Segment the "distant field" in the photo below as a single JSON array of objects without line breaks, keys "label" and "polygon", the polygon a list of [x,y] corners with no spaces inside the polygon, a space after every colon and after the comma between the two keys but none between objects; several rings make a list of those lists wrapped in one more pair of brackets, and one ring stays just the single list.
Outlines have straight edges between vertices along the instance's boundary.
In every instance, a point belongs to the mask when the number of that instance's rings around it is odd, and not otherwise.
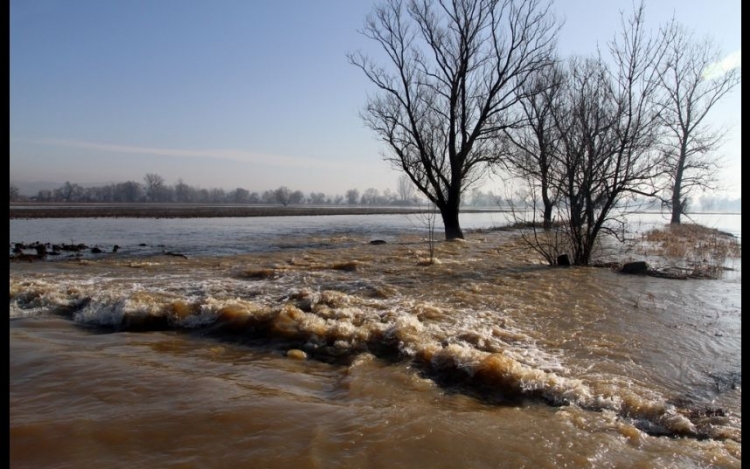
[{"label": "distant field", "polygon": [[[139,218],[191,218],[238,217],[298,216],[343,215],[375,214],[417,213],[425,210],[425,207],[388,207],[338,206],[327,206],[235,205],[171,204],[64,204],[12,203],[9,208],[9,219],[30,218],[85,218],[108,217]],[[467,212],[488,210],[464,210]]]},{"label": "distant field", "polygon": [[208,205],[172,204],[34,204],[25,205],[14,204],[9,207],[9,218],[80,218],[103,217],[148,218],[189,218],[234,217],[285,216],[316,215],[404,213],[419,211],[419,208],[379,208],[342,206],[326,207],[300,206],[285,206]]}]

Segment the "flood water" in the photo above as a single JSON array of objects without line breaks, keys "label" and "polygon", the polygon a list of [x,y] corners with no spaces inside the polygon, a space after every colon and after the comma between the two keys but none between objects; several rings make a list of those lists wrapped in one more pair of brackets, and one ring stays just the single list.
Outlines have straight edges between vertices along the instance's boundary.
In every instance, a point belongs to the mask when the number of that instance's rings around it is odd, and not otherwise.
[{"label": "flood water", "polygon": [[[466,241],[436,243],[432,265],[424,221],[413,215],[382,215],[240,219],[35,219],[10,221],[10,242],[77,243],[101,247],[104,254],[62,255],[49,262],[10,262],[10,468],[196,468],[254,467],[273,468],[693,468],[741,467],[741,262],[736,260],[719,280],[678,280],[624,275],[597,267],[550,268],[519,242],[517,232],[485,230],[508,222],[503,213],[462,214]],[[740,236],[740,215],[705,216],[697,221]],[[632,223],[640,229],[664,222],[660,217],[642,216]]]}]

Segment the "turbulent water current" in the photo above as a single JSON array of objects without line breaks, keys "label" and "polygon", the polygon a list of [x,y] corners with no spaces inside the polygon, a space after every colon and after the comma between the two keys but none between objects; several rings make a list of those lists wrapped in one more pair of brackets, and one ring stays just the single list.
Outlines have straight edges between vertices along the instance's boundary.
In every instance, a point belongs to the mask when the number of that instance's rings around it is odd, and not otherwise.
[{"label": "turbulent water current", "polygon": [[518,232],[486,229],[497,221],[484,214],[467,222],[466,240],[431,243],[420,220],[394,222],[399,216],[293,217],[287,220],[175,220],[81,219],[11,220],[11,242],[80,243],[103,248],[100,255],[63,255],[51,261],[10,262],[10,468],[194,468],[256,467],[261,468],[698,468],[741,467],[741,264],[737,259],[720,279],[681,280],[625,275],[603,267],[549,267],[519,240]]}]

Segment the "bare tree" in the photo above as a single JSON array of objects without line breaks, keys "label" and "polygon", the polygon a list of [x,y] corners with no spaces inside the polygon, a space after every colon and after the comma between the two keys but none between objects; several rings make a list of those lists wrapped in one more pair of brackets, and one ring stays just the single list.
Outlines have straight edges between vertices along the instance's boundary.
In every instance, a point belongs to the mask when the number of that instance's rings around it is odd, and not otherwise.
[{"label": "bare tree", "polygon": [[560,203],[566,217],[568,242],[572,253],[572,264],[588,265],[601,233],[621,237],[625,214],[630,203],[638,197],[654,197],[658,192],[655,181],[660,177],[661,164],[658,143],[660,124],[656,96],[658,84],[657,72],[664,50],[664,43],[645,31],[644,7],[641,3],[628,18],[623,15],[622,30],[610,44],[612,67],[607,66],[601,58],[571,59],[567,71],[568,75],[561,104],[553,108],[553,117],[560,136],[560,151],[555,172],[556,184],[562,196]]},{"label": "bare tree", "polygon": [[237,203],[243,204],[248,203],[250,192],[243,188],[238,187],[229,193],[228,197],[232,202]]},{"label": "bare tree", "polygon": [[205,188],[196,188],[196,202],[203,203],[209,202],[210,200],[210,193],[209,189]]},{"label": "bare tree", "polygon": [[115,200],[119,202],[137,202],[141,201],[143,193],[143,187],[138,182],[132,181],[128,181],[123,183],[117,183],[115,191]]},{"label": "bare tree", "polygon": [[427,262],[430,266],[435,263],[435,249],[436,245],[435,228],[437,220],[438,211],[435,205],[430,202],[423,212],[419,213],[423,223],[427,230],[427,235],[429,258]]},{"label": "bare tree", "polygon": [[[555,106],[559,106],[559,101],[565,75],[558,64],[554,64],[541,70],[519,90],[521,94],[522,125],[515,128],[506,129],[505,136],[509,141],[509,155],[504,166],[514,175],[533,184],[538,190],[538,194],[542,200],[542,209],[543,229],[551,229],[553,209],[557,201],[558,193],[552,180],[552,165],[556,162],[555,155],[559,141],[559,129],[555,127],[552,113]],[[537,194],[536,190],[532,193]]]},{"label": "bare tree", "polygon": [[524,180],[525,191],[517,192],[503,202],[510,210],[513,224],[520,229],[520,238],[530,247],[539,254],[551,265],[565,263],[570,264],[567,255],[571,249],[570,242],[571,238],[569,229],[565,224],[555,223],[547,226],[542,222],[543,231],[539,229],[539,217],[544,215],[543,211],[538,210],[539,196],[539,181],[533,175],[525,175]]},{"label": "bare tree", "polygon": [[300,204],[304,203],[305,199],[305,196],[303,192],[299,190],[296,190],[291,193],[289,197],[289,203],[294,204]]},{"label": "bare tree", "polygon": [[184,203],[190,202],[194,202],[197,196],[195,188],[192,187],[187,184],[180,178],[174,187],[174,192],[176,201]]},{"label": "bare tree", "polygon": [[54,191],[54,195],[55,199],[67,202],[79,201],[82,199],[84,192],[84,188],[77,184],[66,181],[63,186],[59,188]]},{"label": "bare tree", "polygon": [[482,177],[488,167],[496,164],[503,157],[496,149],[499,134],[512,123],[510,111],[519,101],[517,91],[533,73],[548,64],[558,29],[547,4],[537,0],[440,0],[386,0],[368,16],[362,33],[380,45],[388,58],[390,69],[380,65],[361,53],[349,54],[350,63],[360,68],[379,91],[370,99],[363,113],[364,122],[389,146],[383,158],[407,174],[415,186],[440,210],[447,239],[464,238],[458,219],[462,194]]},{"label": "bare tree", "polygon": [[390,189],[391,188],[385,188],[379,199],[379,204],[384,205],[391,205],[395,203],[396,201],[396,194],[393,193]]},{"label": "bare tree", "polygon": [[556,180],[555,185],[562,195],[560,203],[567,219],[567,232],[572,250],[574,264],[587,265],[595,242],[617,197],[612,192],[612,181],[617,179],[616,150],[617,146],[616,125],[619,118],[615,92],[606,67],[600,59],[580,59],[574,58],[569,61],[568,74],[564,100],[554,111],[554,119],[560,138],[557,172],[553,176]]},{"label": "bare tree", "polygon": [[85,197],[93,201],[102,202],[114,202],[114,184],[109,184],[102,186],[94,187],[90,187],[85,189]]},{"label": "bare tree", "polygon": [[213,203],[218,203],[225,202],[227,198],[226,193],[223,188],[211,188],[208,193],[209,201]]},{"label": "bare tree", "polygon": [[320,205],[325,204],[326,200],[326,196],[325,193],[321,192],[311,192],[310,195],[310,203],[316,205]]},{"label": "bare tree", "polygon": [[161,200],[162,193],[165,186],[165,181],[163,177],[157,174],[153,173],[147,173],[144,177],[145,187],[146,191],[146,195],[149,201],[154,202]]},{"label": "bare tree", "polygon": [[286,206],[291,202],[291,198],[292,192],[287,186],[282,186],[273,191],[273,195],[276,202],[280,203],[284,206]]},{"label": "bare tree", "polygon": [[48,201],[52,200],[53,196],[52,191],[44,189],[38,191],[36,198],[39,201]]},{"label": "bare tree", "polygon": [[374,188],[367,188],[360,198],[360,203],[364,205],[373,205],[377,204],[380,198],[380,194],[378,190]]},{"label": "bare tree", "polygon": [[435,252],[437,241],[435,234],[435,228],[437,223],[439,212],[436,206],[427,200],[427,204],[418,211],[407,215],[408,219],[416,226],[426,228],[427,242],[427,246],[429,255],[429,259],[418,259],[418,265],[432,265],[436,263]]},{"label": "bare tree", "polygon": [[741,83],[740,68],[724,70],[721,64],[722,53],[709,38],[697,42],[691,32],[673,20],[663,31],[664,39],[668,46],[665,63],[659,71],[659,80],[665,94],[665,100],[660,114],[667,133],[663,148],[669,177],[670,198],[666,201],[671,210],[671,223],[680,224],[682,214],[686,213],[689,196],[694,189],[715,189],[716,175],[719,168],[719,160],[713,152],[721,145],[725,131],[711,129],[705,122],[706,116],[718,101]]},{"label": "bare tree", "polygon": [[351,189],[346,192],[346,199],[348,204],[357,204],[359,201],[359,191],[356,189]]},{"label": "bare tree", "polygon": [[20,192],[18,187],[12,184],[10,185],[9,200],[12,201],[16,201],[20,199]]},{"label": "bare tree", "polygon": [[414,202],[414,186],[412,182],[408,176],[404,174],[399,177],[397,185],[397,191],[398,203],[403,205],[407,205]]},{"label": "bare tree", "polygon": [[82,200],[88,202],[107,202],[106,197],[107,197],[106,190],[106,186],[104,187],[88,187],[83,189]]}]

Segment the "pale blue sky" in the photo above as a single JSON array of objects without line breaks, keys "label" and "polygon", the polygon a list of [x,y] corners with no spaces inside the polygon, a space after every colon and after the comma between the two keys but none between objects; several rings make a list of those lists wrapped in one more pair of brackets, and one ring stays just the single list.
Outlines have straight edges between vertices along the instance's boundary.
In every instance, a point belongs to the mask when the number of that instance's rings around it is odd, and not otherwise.
[{"label": "pale blue sky", "polygon": [[[258,192],[284,185],[296,190],[342,194],[349,188],[395,189],[399,175],[379,155],[384,148],[357,116],[372,88],[359,69],[347,63],[346,53],[359,49],[374,54],[377,46],[357,33],[374,2],[360,0],[10,0],[10,181],[72,181],[83,185],[142,180],[145,173],[159,173],[171,185],[179,179],[198,187],[244,188]],[[740,0],[691,1],[655,0],[646,4],[647,22],[654,28],[672,15],[701,35],[710,34],[727,55],[741,50]],[[630,0],[604,1],[557,0],[554,11],[566,21],[558,40],[562,55],[587,54],[609,41],[619,24],[619,10],[631,11]],[[721,151],[728,166],[722,173],[724,186],[730,195],[740,195],[740,89],[715,108],[712,122],[733,127]],[[491,180],[486,188],[497,187]]]}]

